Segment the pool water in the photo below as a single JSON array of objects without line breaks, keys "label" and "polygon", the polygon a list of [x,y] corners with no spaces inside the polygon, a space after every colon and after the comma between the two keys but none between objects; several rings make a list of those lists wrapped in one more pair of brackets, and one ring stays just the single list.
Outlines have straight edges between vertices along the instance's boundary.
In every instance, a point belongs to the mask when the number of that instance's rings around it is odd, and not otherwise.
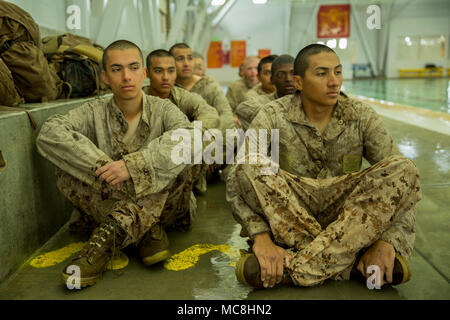
[{"label": "pool water", "polygon": [[423,108],[443,113],[450,114],[450,78],[431,78],[427,79],[370,79],[344,80],[342,91],[350,94],[363,96],[392,102],[400,104]]}]

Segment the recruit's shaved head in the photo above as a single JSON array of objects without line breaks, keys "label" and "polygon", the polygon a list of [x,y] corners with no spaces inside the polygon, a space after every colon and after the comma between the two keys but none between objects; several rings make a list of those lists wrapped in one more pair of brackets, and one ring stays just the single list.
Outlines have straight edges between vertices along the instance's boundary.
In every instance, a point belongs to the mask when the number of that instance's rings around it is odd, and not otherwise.
[{"label": "recruit's shaved head", "polygon": [[107,56],[109,51],[112,50],[124,50],[133,48],[137,49],[140,55],[142,63],[144,62],[142,52],[138,46],[132,42],[127,40],[117,40],[107,46],[103,53],[102,60],[102,66],[104,70],[106,70],[107,62]]},{"label": "recruit's shaved head", "polygon": [[266,64],[271,63],[279,56],[275,55],[270,55],[261,59],[259,63],[258,64],[258,74],[260,74],[262,70],[262,67]]},{"label": "recruit's shaved head", "polygon": [[294,75],[300,75],[303,79],[306,71],[309,66],[309,57],[318,54],[322,52],[329,52],[336,53],[331,48],[325,45],[319,44],[311,44],[301,49],[294,61]]},{"label": "recruit's shaved head", "polygon": [[190,47],[185,43],[176,43],[178,44],[174,44],[169,50],[169,51],[173,56],[174,52],[173,51],[178,48],[179,49],[190,49]]},{"label": "recruit's shaved head", "polygon": [[248,56],[243,60],[242,67],[244,70],[246,66],[250,63],[254,61],[257,61],[259,64],[260,58],[256,56]]},{"label": "recruit's shaved head", "polygon": [[290,55],[280,55],[272,62],[271,71],[272,74],[274,74],[281,65],[285,65],[289,64],[293,65],[295,58]]},{"label": "recruit's shaved head", "polygon": [[148,54],[147,58],[146,59],[147,68],[150,68],[152,58],[156,58],[167,57],[173,58],[175,62],[175,60],[174,56],[168,51],[163,49],[157,49]]}]

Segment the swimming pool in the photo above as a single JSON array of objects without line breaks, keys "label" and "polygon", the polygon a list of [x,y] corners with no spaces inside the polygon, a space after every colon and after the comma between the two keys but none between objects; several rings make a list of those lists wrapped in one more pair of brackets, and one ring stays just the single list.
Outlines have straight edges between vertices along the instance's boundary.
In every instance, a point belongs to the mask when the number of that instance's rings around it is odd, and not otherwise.
[{"label": "swimming pool", "polygon": [[342,90],[347,93],[357,95],[388,101],[400,104],[423,108],[448,114],[450,114],[450,78],[430,78],[428,79],[368,79],[344,80]]}]

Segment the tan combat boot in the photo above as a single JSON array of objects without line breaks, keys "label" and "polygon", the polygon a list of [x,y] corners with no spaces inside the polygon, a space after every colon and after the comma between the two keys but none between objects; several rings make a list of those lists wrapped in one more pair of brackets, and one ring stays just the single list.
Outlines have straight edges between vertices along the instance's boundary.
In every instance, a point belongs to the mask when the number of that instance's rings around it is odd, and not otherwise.
[{"label": "tan combat boot", "polygon": [[[255,254],[242,251],[241,252],[241,257],[238,261],[236,265],[235,273],[238,281],[245,285],[250,286],[256,288],[265,288],[261,279],[261,269],[257,258]],[[289,274],[285,271],[283,274],[281,282],[274,286],[289,285],[293,285],[293,282]]]},{"label": "tan combat boot", "polygon": [[[392,283],[386,283],[386,285],[397,285],[408,282],[411,278],[412,274],[408,260],[400,254],[401,253],[396,252],[395,257],[393,270],[392,275]],[[357,266],[360,258],[362,254],[360,254],[355,263],[351,272],[350,278],[358,281],[366,283],[367,279],[363,276],[359,270],[357,270]]]},{"label": "tan combat boot", "polygon": [[165,231],[161,225],[157,223],[146,233],[143,239],[139,245],[139,254],[141,258],[144,265],[149,266],[167,259],[171,256],[169,249],[169,243],[167,235]]},{"label": "tan combat boot", "polygon": [[112,221],[107,223],[102,224],[94,230],[89,240],[73,260],[64,269],[62,273],[62,282],[69,287],[67,281],[70,279],[68,278],[78,273],[73,273],[74,268],[78,267],[80,276],[79,283],[81,288],[95,284],[107,267],[108,263],[111,259],[115,250],[119,251],[119,247],[122,243],[125,237],[125,232]]},{"label": "tan combat boot", "polygon": [[407,259],[403,257],[400,253],[396,252],[396,256],[395,256],[393,272],[392,281],[391,285],[396,285],[408,282],[411,278],[412,275],[409,263]]}]

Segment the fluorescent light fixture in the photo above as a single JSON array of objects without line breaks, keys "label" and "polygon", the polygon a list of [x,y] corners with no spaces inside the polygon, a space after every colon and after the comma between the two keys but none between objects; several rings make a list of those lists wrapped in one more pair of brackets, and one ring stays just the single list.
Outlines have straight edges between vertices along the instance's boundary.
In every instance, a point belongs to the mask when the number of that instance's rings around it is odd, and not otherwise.
[{"label": "fluorescent light fixture", "polygon": [[267,2],[267,0],[253,0],[253,3],[256,4],[266,4]]},{"label": "fluorescent light fixture", "polygon": [[339,48],[342,49],[346,49],[347,47],[347,39],[345,38],[343,38],[339,40]]},{"label": "fluorescent light fixture", "polygon": [[331,39],[329,40],[328,40],[326,45],[331,48],[336,48],[337,43],[336,39]]},{"label": "fluorescent light fixture", "polygon": [[212,0],[211,5],[214,6],[220,6],[224,4],[226,0]]}]

